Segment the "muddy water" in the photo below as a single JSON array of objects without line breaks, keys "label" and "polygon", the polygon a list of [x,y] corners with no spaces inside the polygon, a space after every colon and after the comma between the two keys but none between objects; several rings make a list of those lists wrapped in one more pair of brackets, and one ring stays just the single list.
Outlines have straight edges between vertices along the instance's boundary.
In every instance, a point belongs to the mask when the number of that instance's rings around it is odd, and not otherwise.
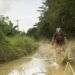
[{"label": "muddy water", "polygon": [[[23,64],[26,64],[32,59],[28,59],[22,58],[20,59],[19,59],[15,61],[10,62],[5,64],[0,64],[0,75],[24,75],[19,73],[23,70],[21,69],[26,66],[26,65]],[[23,65],[23,67],[21,66]]]},{"label": "muddy water", "polygon": [[[43,58],[39,58],[39,57],[38,58],[37,57],[32,57],[32,58],[31,57],[30,58],[25,58],[25,57],[21,59],[11,62],[10,63],[2,64],[2,65],[0,65],[0,75],[48,75],[48,71],[49,71],[49,73],[52,73],[50,71],[52,71],[52,69],[49,68],[53,68],[54,69],[54,68],[56,69],[59,68],[59,65],[53,62],[51,60],[43,59]],[[51,74],[49,74],[49,75],[51,75]],[[49,71],[49,70],[51,70]],[[53,75],[53,74],[52,74]]]},{"label": "muddy water", "polygon": [[[28,57],[28,58],[25,58],[25,57],[21,58],[21,59],[14,61],[5,64],[0,65],[0,75],[46,75],[47,72],[47,67],[50,67],[48,66],[48,63],[45,62],[45,60],[42,60],[43,58],[42,55],[44,55],[44,57],[47,57],[45,56],[45,52],[44,52],[47,48],[44,48],[45,46],[42,45],[42,46],[41,45],[38,51],[33,57]],[[43,50],[43,51],[42,51]],[[42,59],[41,59],[42,58]]]},{"label": "muddy water", "polygon": [[45,62],[44,62],[38,58],[34,58],[30,59],[29,58],[25,59],[27,58],[23,58],[19,60],[18,60],[5,64],[1,65],[0,68],[0,75],[47,75],[45,74],[46,72]]},{"label": "muddy water", "polygon": [[[47,63],[46,60],[38,58],[34,58],[28,59],[30,58],[25,59],[27,58],[23,58],[6,64],[2,64],[0,67],[0,75],[47,75],[48,71],[50,68],[50,67],[53,68],[54,66],[55,69],[59,68],[59,65],[55,63],[52,63],[48,61]],[[52,70],[50,70],[49,73],[51,73],[50,71]],[[51,75],[52,74],[50,74],[50,75]]]},{"label": "muddy water", "polygon": [[65,73],[65,68],[62,66],[61,66],[54,61],[53,60],[55,59],[52,59],[52,53],[53,53],[49,44],[43,44],[45,45],[41,45],[37,53],[32,57],[27,57],[29,58],[24,57],[15,61],[10,62],[5,64],[0,65],[0,75],[73,75],[71,71],[67,70]]}]

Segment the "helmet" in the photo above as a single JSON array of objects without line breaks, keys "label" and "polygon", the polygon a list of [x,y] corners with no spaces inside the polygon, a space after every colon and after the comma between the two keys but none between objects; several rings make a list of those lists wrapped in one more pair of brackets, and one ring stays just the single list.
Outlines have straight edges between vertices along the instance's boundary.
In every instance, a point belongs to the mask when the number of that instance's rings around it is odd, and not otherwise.
[{"label": "helmet", "polygon": [[56,32],[60,32],[61,30],[60,26],[59,28],[56,28]]}]

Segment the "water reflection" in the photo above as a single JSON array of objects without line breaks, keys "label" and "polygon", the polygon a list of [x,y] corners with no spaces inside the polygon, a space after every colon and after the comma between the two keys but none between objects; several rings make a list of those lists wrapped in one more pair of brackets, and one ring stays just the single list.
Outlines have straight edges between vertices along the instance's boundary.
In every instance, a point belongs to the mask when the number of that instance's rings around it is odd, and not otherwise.
[{"label": "water reflection", "polygon": [[[16,63],[16,65],[14,65],[11,63],[11,65],[8,64],[9,65],[4,66],[1,68],[0,66],[0,71],[2,71],[0,72],[0,75],[46,75],[45,73],[46,73],[46,66],[45,66],[45,62],[43,60],[41,60],[39,58],[34,58],[30,61],[28,63],[23,62],[22,64],[17,65],[17,62],[14,62],[14,64]],[[4,70],[5,68],[6,70]],[[2,69],[2,68],[4,68]],[[1,72],[3,72],[1,73]]]},{"label": "water reflection", "polygon": [[33,59],[29,64],[28,62],[28,66],[27,66],[25,71],[25,75],[45,75],[46,70],[45,67],[44,62],[43,61],[39,59],[33,58]]},{"label": "water reflection", "polygon": [[17,70],[13,70],[7,75],[19,75],[19,71]]},{"label": "water reflection", "polygon": [[[40,59],[40,58],[36,58],[36,57],[31,59],[31,60],[26,63],[27,60],[24,59],[22,59],[16,62],[15,60],[13,63],[7,64],[1,67],[0,67],[0,75],[55,75],[55,74],[57,75],[60,75],[60,74],[56,74],[55,72],[58,71],[61,73],[61,72],[64,72],[60,69],[60,65],[57,64],[56,62],[53,62],[54,61],[48,60],[48,61],[45,61],[46,60]],[[49,74],[48,74],[49,73]],[[54,73],[55,73],[55,74]]]}]

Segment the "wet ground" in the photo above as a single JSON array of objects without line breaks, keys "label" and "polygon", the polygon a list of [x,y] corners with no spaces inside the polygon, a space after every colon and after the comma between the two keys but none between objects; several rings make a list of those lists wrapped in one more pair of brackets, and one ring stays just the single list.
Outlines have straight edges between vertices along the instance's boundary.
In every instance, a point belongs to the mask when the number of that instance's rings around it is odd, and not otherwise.
[{"label": "wet ground", "polygon": [[[41,43],[39,48],[37,52],[31,57],[24,57],[15,61],[10,62],[5,64],[0,65],[0,75],[74,75],[70,69],[69,68],[69,67],[64,66],[60,65],[57,63],[56,64],[56,60],[55,55],[53,51],[55,50],[53,48],[50,44],[46,43],[47,44]],[[66,67],[66,69],[64,68]]]}]

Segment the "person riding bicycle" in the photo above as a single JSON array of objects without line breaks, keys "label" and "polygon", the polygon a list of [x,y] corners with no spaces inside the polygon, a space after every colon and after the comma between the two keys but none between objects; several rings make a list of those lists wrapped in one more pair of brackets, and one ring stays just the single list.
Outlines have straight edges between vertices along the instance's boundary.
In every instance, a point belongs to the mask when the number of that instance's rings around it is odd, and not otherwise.
[{"label": "person riding bicycle", "polygon": [[56,31],[54,35],[53,36],[52,41],[52,45],[55,44],[57,46],[61,46],[65,43],[65,39],[64,34],[61,29],[62,28],[56,28]]},{"label": "person riding bicycle", "polygon": [[56,31],[53,35],[52,42],[52,46],[54,53],[53,51],[53,55],[54,57],[56,62],[59,63],[63,60],[66,49],[65,51],[65,42],[66,44],[65,40],[65,36],[61,28],[56,28]]}]

